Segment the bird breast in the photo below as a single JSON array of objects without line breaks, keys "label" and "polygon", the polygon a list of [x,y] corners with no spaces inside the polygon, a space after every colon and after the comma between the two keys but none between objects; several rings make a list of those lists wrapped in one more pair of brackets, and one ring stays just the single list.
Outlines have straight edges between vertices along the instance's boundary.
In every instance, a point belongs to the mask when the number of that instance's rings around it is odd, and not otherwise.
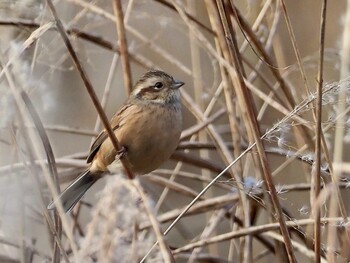
[{"label": "bird breast", "polygon": [[[162,106],[158,104],[151,104],[138,106],[138,109],[134,109],[129,112],[127,117],[121,123],[120,127],[115,132],[117,138],[122,146],[126,147],[126,153],[125,157],[128,161],[133,172],[138,175],[148,173],[158,168],[164,162],[168,159],[175,150],[178,144],[182,128],[182,116],[180,106]],[[106,165],[111,164],[114,160],[116,152],[114,150],[112,155],[104,156]],[[109,139],[107,139],[100,148],[113,147]],[[111,153],[111,151],[102,151],[107,152]]]},{"label": "bird breast", "polygon": [[180,109],[166,107],[162,107],[158,105],[149,105],[144,109],[133,117],[132,120],[122,127],[116,135],[120,140],[121,145],[125,146],[127,150],[126,156],[131,166],[131,169],[137,174],[143,174],[148,173],[156,169],[164,162],[168,159],[175,150],[178,144],[181,131],[182,122]]}]

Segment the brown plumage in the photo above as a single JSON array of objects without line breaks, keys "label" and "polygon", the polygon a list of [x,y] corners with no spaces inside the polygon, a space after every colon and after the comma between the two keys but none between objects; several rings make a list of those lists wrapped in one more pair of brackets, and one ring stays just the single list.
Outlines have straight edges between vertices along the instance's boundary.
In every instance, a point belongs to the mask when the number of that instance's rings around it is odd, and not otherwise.
[{"label": "brown plumage", "polygon": [[[179,81],[175,81],[172,77],[165,73],[157,70],[148,72],[137,82],[133,91],[130,95],[127,101],[113,117],[110,123],[120,144],[125,150],[124,157],[128,160],[131,169],[136,175],[140,175],[148,173],[156,169],[171,156],[177,147],[181,132],[182,126],[182,119],[179,88],[185,83]],[[65,190],[61,194],[59,198],[66,212],[70,211],[74,206],[82,197],[87,190],[105,173],[110,170],[111,163],[115,163],[117,154],[106,132],[102,131],[98,136],[92,145],[90,151],[87,161],[90,165],[88,169]],[[50,209],[54,209],[56,200],[47,207]]]}]

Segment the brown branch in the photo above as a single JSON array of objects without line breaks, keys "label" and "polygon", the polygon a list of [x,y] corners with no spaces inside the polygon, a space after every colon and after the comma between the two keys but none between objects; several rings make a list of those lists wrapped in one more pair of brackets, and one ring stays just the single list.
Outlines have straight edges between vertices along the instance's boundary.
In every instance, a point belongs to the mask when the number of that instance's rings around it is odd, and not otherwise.
[{"label": "brown branch", "polygon": [[[99,101],[92,85],[80,62],[74,49],[60,20],[58,16],[55,8],[51,0],[47,0],[47,3],[56,22],[57,29],[61,36],[67,49],[70,54],[75,65],[83,81],[85,86],[96,109],[99,115],[109,137],[113,145],[117,152],[120,151],[121,147],[109,123],[109,121]],[[120,160],[129,179],[133,179],[134,177],[127,160],[125,158],[121,158]]]},{"label": "brown branch", "polygon": [[[79,38],[99,46],[106,49],[120,54],[120,50],[117,46],[106,40],[101,37],[92,35],[86,32],[80,30],[76,28],[66,29],[66,34],[73,35]],[[0,19],[0,26],[15,26],[19,27],[38,28],[40,27],[40,24],[32,20],[22,19]],[[141,66],[145,68],[156,68],[155,64],[148,60],[144,57],[140,55],[129,52],[130,59],[134,62]],[[51,31],[56,28],[50,28]]]},{"label": "brown branch", "polygon": [[[228,206],[232,206],[239,201],[238,195],[234,193],[218,196],[199,201],[192,206],[187,212],[184,216],[188,217],[189,216],[207,212],[215,209],[219,209]],[[176,208],[162,214],[157,217],[157,221],[160,223],[166,223],[178,217],[182,212],[184,208],[183,207],[179,208]],[[140,224],[140,230],[143,230],[152,226],[150,222],[145,222]]]},{"label": "brown branch", "polygon": [[[203,169],[207,169],[216,173],[220,173],[223,169],[224,171],[224,167],[219,166],[208,160],[206,160],[202,158],[196,157],[192,155],[176,151],[171,157],[172,160],[180,161],[186,163],[199,167]],[[226,172],[225,174],[226,176],[230,176],[230,173]]]},{"label": "brown branch", "polygon": [[190,137],[194,134],[197,133],[208,126],[208,125],[212,123],[216,120],[220,118],[226,111],[225,109],[221,109],[203,121],[183,131],[182,131],[180,139],[180,141],[182,141]]},{"label": "brown branch", "polygon": [[[216,32],[214,31],[210,28],[205,25],[192,15],[189,12],[185,11],[185,13],[188,17],[191,20],[195,23],[200,27],[207,31],[209,33],[214,36],[216,35]],[[171,9],[175,11],[176,11],[176,9],[171,3],[164,0],[153,0],[157,2],[158,2]]]},{"label": "brown branch", "polygon": [[[46,155],[50,172],[57,192],[60,192],[60,186],[58,176],[56,163],[54,154],[49,139],[42,122],[34,106],[29,97],[25,91],[21,91],[21,96],[27,108],[35,126],[40,136],[41,141],[45,150]],[[55,228],[56,233],[59,239],[63,238],[62,237],[62,224],[57,210],[54,210],[53,215],[53,220]],[[55,241],[53,245],[53,263],[59,262],[60,258],[60,246],[54,238]]]},{"label": "brown branch", "polygon": [[163,259],[165,263],[175,263],[174,259],[169,247],[166,242],[165,238],[162,232],[159,221],[158,221],[150,204],[151,203],[149,199],[145,193],[139,181],[140,180],[133,180],[132,183],[133,185],[136,189],[140,196],[151,225],[152,227],[158,242]]},{"label": "brown branch", "polygon": [[[191,250],[197,247],[206,246],[212,243],[222,242],[228,240],[237,238],[242,237],[246,235],[252,235],[261,234],[265,232],[273,231],[279,229],[279,223],[271,223],[267,224],[258,226],[254,226],[226,233],[198,241],[199,242],[194,242],[177,249],[172,252],[175,254],[180,253],[186,251]],[[303,225],[307,225],[314,224],[314,221],[311,219],[304,219],[300,220],[289,221],[285,223],[288,228],[297,228]],[[341,222],[344,218],[322,218],[321,221],[323,223],[329,223],[333,222],[334,224]]]},{"label": "brown branch", "polygon": [[[281,232],[284,239],[284,243],[288,256],[290,262],[292,263],[296,262],[291,240],[284,218],[275,187],[273,182],[270,168],[264,148],[261,138],[259,125],[257,121],[254,104],[250,93],[245,84],[239,56],[239,50],[236,41],[232,36],[228,27],[226,16],[224,10],[223,3],[219,0],[217,0],[217,4],[223,25],[230,52],[233,57],[233,61],[236,69],[239,86],[236,90],[242,106],[246,108],[248,116],[249,126],[255,141],[264,180],[269,192],[276,218],[279,223]],[[233,10],[236,10],[233,4],[232,6]]]},{"label": "brown branch", "polygon": [[[320,55],[319,68],[317,79],[317,90],[316,113],[316,129],[315,152],[315,161],[314,168],[312,173],[314,186],[314,200],[318,199],[320,193],[321,183],[321,155],[322,121],[322,100],[323,78],[324,53],[325,37],[326,16],[327,6],[327,0],[323,0],[321,19],[320,39],[320,43],[319,54]],[[314,228],[314,248],[315,256],[314,263],[321,263],[321,216],[320,207],[317,205],[313,205],[313,216],[315,221]]]},{"label": "brown branch", "polygon": [[247,22],[241,14],[239,10],[235,7],[235,11],[237,15],[233,15],[245,36],[249,36],[249,40],[247,40],[250,45],[251,41],[257,49],[257,50],[262,57],[261,59],[267,64],[273,75],[274,75],[280,86],[287,99],[288,103],[288,104],[287,108],[292,109],[295,105],[294,97],[292,95],[289,87],[281,75],[279,69],[275,66],[273,61],[267,53],[265,49],[257,37],[252,30]]},{"label": "brown branch", "polygon": [[124,24],[124,17],[122,8],[120,0],[114,0],[113,3],[113,7],[116,18],[116,24],[118,39],[118,45],[120,49],[120,53],[122,62],[123,70],[124,85],[127,94],[130,94],[132,90],[132,83],[130,66],[128,49]]}]

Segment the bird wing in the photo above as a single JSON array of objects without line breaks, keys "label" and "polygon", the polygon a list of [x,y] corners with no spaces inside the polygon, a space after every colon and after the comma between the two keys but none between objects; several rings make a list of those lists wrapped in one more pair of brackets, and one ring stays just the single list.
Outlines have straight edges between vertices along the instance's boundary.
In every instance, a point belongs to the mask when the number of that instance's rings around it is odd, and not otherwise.
[{"label": "bird wing", "polygon": [[[89,154],[87,158],[87,163],[91,163],[94,158],[100,147],[107,138],[108,138],[108,134],[105,129],[104,129],[97,137],[91,146]],[[122,114],[133,106],[130,104],[126,104],[113,116],[110,122],[111,127],[113,131],[114,131],[121,127],[122,125],[122,121],[128,113],[124,114]]]}]

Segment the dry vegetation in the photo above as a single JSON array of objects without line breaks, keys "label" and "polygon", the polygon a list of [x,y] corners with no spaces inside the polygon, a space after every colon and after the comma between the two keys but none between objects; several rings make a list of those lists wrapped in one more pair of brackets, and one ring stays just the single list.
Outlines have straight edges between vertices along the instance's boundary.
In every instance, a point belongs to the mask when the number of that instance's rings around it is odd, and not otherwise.
[{"label": "dry vegetation", "polygon": [[[159,0],[5,0],[0,3],[0,262],[216,262],[349,262],[350,256],[348,173],[348,144],[350,139],[349,104],[350,13],[345,1],[307,1]],[[151,174],[132,180],[121,174],[107,176],[91,189],[71,214],[47,211],[46,206],[54,196],[86,168],[85,160],[89,144],[107,120],[122,103],[136,79],[150,68],[160,68],[187,83],[182,90],[184,129],[178,149],[169,162]]]}]

